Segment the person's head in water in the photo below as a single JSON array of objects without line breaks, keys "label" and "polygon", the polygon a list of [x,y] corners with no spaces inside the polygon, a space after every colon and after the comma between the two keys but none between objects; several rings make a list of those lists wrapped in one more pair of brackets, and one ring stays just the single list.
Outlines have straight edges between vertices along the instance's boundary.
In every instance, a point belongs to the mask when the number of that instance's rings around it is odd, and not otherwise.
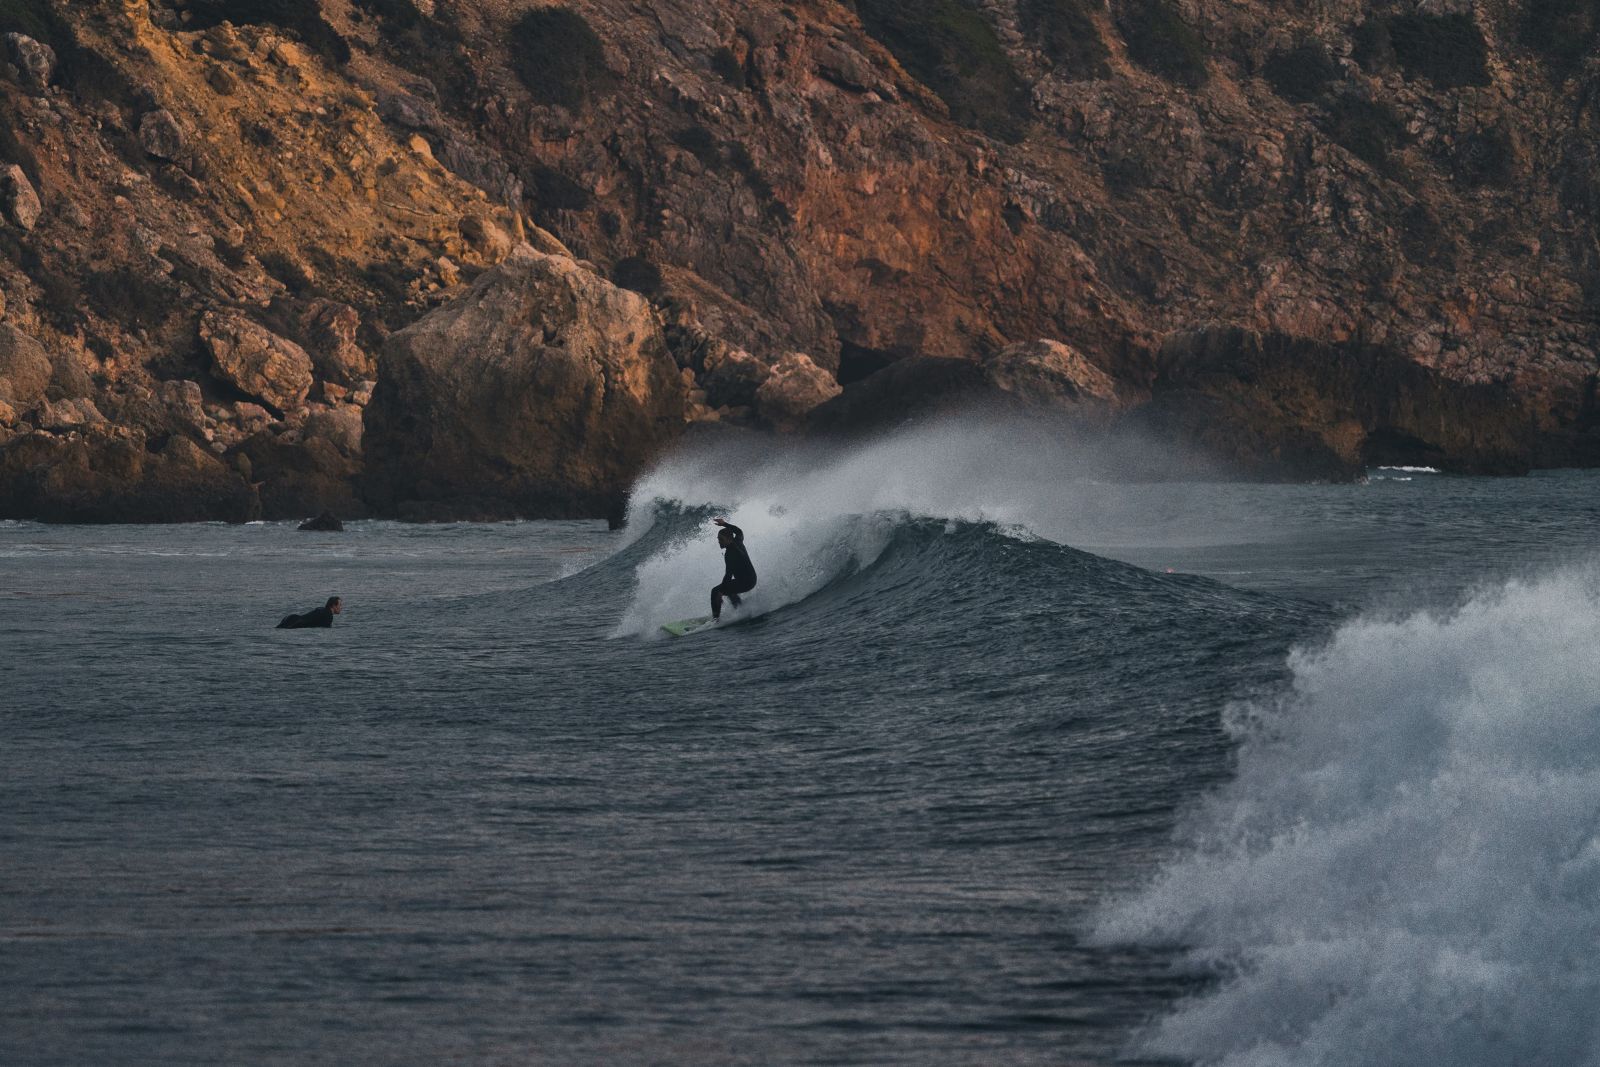
[{"label": "person's head in water", "polygon": [[340,596],[329,597],[325,604],[325,608],[335,615],[340,614],[342,610]]}]

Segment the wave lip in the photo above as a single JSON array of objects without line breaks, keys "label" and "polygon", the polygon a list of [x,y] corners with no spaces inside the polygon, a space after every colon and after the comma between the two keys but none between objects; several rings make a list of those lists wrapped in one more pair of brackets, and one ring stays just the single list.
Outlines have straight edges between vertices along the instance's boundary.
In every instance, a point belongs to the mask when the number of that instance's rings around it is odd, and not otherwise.
[{"label": "wave lip", "polygon": [[1193,812],[1181,834],[1182,850],[1143,891],[1103,908],[1093,927],[1097,941],[1188,944],[1192,965],[1223,980],[1152,1027],[1141,1043],[1144,1051],[1233,1067],[1399,1063],[1600,1065],[1600,828],[1600,575],[1572,572],[1479,595],[1451,615],[1350,622],[1325,647],[1292,657],[1293,687],[1277,705],[1236,708],[1229,718],[1241,744],[1236,777]]}]

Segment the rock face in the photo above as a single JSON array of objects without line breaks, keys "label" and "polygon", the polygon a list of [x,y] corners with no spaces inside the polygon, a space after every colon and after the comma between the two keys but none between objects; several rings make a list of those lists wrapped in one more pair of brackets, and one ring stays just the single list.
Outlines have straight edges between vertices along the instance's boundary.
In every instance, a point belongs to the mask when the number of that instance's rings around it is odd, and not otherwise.
[{"label": "rock face", "polygon": [[239,314],[209,311],[201,317],[199,329],[201,340],[210,354],[218,377],[241,391],[281,411],[293,410],[304,402],[313,383],[312,360],[302,348]]},{"label": "rock face", "polygon": [[[30,514],[58,490],[76,501],[51,514],[99,515],[122,499],[138,514],[347,514],[607,510],[611,495],[678,426],[677,396],[691,420],[776,428],[862,425],[974,400],[1098,423],[1127,419],[1256,476],[1346,476],[1370,456],[1416,454],[1461,470],[1600,463],[1600,254],[1600,114],[1596,16],[1585,4],[1505,0],[1501,4],[1146,0],[807,0],[568,0],[548,2],[38,3],[0,4],[0,284],[5,322],[41,345],[53,367],[41,398],[32,368],[0,375],[0,518]],[[645,400],[617,401],[602,354],[487,365],[458,334],[449,349],[510,391],[472,390],[401,341],[393,374],[375,365],[387,339],[442,313],[469,318],[482,281],[522,243],[572,264],[596,308],[609,277],[660,316],[669,358]],[[502,350],[577,352],[567,341],[530,339],[572,320],[566,311],[509,300],[529,338]],[[182,484],[205,498],[191,510],[151,503]],[[384,378],[365,438],[354,431],[375,379]],[[415,386],[416,412],[383,399]],[[112,494],[107,470],[127,470],[129,489]],[[574,400],[598,375],[605,399]],[[156,458],[119,466],[125,447]]]},{"label": "rock face", "polygon": [[259,502],[249,486],[212,454],[185,436],[175,435],[154,450],[137,437],[119,436],[111,430],[60,436],[35,431],[12,440],[0,454],[0,481],[10,510],[49,522],[130,522],[247,521],[260,515]]},{"label": "rock face", "polygon": [[555,516],[603,513],[632,477],[683,425],[684,394],[657,318],[641,296],[616,287],[564,257],[542,254],[525,245],[484,276],[462,297],[389,338],[367,418],[368,494],[384,509],[412,515],[453,514]]},{"label": "rock face", "polygon": [[1199,445],[1244,476],[1269,479],[1316,477],[1345,480],[1374,464],[1445,465],[1464,472],[1499,474],[1524,473],[1529,467],[1536,420],[1524,401],[1505,385],[1460,383],[1377,346],[1354,343],[1328,345],[1223,328],[1173,337],[1161,354],[1164,363],[1151,401],[1137,412],[1139,423],[1175,440]]}]

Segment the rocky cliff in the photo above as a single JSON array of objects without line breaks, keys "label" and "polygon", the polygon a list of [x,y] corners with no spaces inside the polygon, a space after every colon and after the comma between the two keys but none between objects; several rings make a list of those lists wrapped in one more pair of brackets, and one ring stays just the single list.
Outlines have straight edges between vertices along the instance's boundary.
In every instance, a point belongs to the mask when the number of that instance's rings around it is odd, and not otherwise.
[{"label": "rocky cliff", "polygon": [[686,425],[713,420],[783,432],[869,423],[929,401],[998,395],[1079,419],[1124,420],[1264,477],[1346,477],[1364,462],[1403,459],[1492,472],[1597,459],[1594,403],[1600,266],[1594,6],[1574,0],[1282,4],[1253,0],[853,0],[567,0],[0,0],[0,516],[156,520],[316,514],[568,514],[604,511],[640,467]]}]

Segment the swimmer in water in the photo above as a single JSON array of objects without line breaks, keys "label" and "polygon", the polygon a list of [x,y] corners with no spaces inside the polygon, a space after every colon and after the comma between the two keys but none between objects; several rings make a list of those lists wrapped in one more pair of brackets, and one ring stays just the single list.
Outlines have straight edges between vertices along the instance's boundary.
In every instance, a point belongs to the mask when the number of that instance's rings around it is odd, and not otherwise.
[{"label": "swimmer in water", "polygon": [[292,614],[285,617],[275,628],[331,628],[333,624],[333,616],[342,613],[341,598],[335,596],[329,598],[323,607],[303,614]]}]

